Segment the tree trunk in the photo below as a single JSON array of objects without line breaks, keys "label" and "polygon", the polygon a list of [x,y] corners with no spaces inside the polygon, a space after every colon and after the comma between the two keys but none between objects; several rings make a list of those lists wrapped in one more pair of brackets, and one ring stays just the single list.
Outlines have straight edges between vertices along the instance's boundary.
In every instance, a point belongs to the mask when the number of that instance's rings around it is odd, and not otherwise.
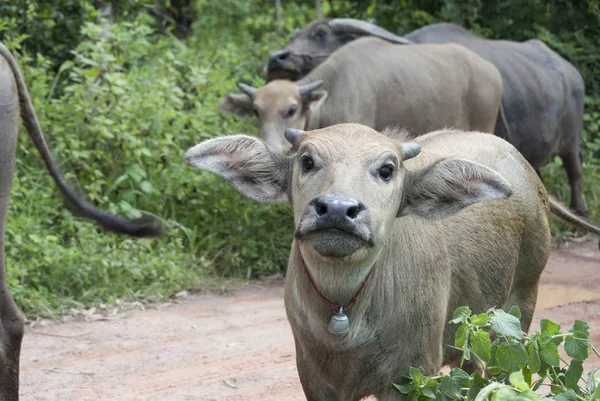
[{"label": "tree trunk", "polygon": [[317,19],[321,19],[322,17],[321,4],[321,0],[316,0],[316,13]]}]

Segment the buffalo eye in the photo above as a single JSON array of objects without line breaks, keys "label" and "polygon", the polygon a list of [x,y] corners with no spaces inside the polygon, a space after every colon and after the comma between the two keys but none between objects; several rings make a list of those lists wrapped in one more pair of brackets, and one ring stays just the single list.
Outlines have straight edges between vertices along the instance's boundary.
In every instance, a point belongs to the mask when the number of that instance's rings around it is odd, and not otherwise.
[{"label": "buffalo eye", "polygon": [[313,170],[314,166],[314,160],[309,156],[305,156],[302,156],[301,161],[303,172],[307,172]]},{"label": "buffalo eye", "polygon": [[378,172],[379,176],[385,181],[389,181],[391,178],[395,170],[395,166],[391,164],[388,164],[381,166]]},{"label": "buffalo eye", "polygon": [[292,117],[296,114],[297,108],[296,106],[291,106],[286,113],[286,117]]},{"label": "buffalo eye", "polygon": [[315,35],[315,37],[321,40],[325,40],[326,39],[328,35],[327,31],[323,30],[318,30]]}]

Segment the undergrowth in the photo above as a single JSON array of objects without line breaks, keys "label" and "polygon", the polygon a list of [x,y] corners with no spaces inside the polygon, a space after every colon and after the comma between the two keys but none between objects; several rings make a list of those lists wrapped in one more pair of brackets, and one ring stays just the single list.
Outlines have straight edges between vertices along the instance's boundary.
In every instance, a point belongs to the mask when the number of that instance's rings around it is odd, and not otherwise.
[{"label": "undergrowth", "polygon": [[[491,309],[484,313],[473,315],[469,308],[463,306],[456,310],[450,324],[458,324],[454,347],[462,353],[461,368],[466,360],[472,362],[485,369],[485,376],[478,370],[471,374],[460,368],[453,368],[448,375],[442,373],[428,377],[422,368],[411,367],[409,375],[401,377],[395,387],[398,391],[406,396],[408,401],[425,401],[429,400],[444,401],[456,400],[495,401],[540,401],[545,400],[568,401],[595,401],[600,399],[600,379],[599,370],[591,370],[584,376],[584,362],[592,353],[600,359],[599,351],[591,344],[589,326],[586,322],[577,320],[567,332],[562,333],[560,325],[548,319],[541,319],[539,330],[529,335],[521,331],[519,307],[514,306],[509,313],[496,309]],[[561,357],[560,348],[564,349],[568,361]]]}]

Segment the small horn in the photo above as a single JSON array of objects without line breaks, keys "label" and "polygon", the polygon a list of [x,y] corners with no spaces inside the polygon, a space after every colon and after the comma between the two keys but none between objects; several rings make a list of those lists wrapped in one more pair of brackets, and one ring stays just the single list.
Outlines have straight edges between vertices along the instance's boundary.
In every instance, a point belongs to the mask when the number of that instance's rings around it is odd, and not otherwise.
[{"label": "small horn", "polygon": [[237,85],[239,89],[250,97],[254,97],[253,96],[256,92],[259,89],[250,86],[243,83],[238,83],[238,85]]},{"label": "small horn", "polygon": [[413,42],[403,37],[394,34],[380,27],[361,20],[346,18],[337,18],[330,21],[329,26],[335,31],[342,32],[357,33],[355,34],[374,36],[383,39],[387,41],[399,44],[412,44]]},{"label": "small horn", "polygon": [[413,142],[406,142],[402,143],[402,155],[403,161],[409,160],[410,159],[420,154],[421,150],[421,145]]},{"label": "small horn", "polygon": [[306,131],[304,131],[297,129],[291,128],[287,128],[285,131],[284,135],[287,141],[295,148],[297,147],[299,143],[301,138],[299,137]]},{"label": "small horn", "polygon": [[324,80],[319,80],[308,84],[302,85],[298,87],[298,91],[301,97],[305,97],[315,90],[320,87],[324,84]]}]

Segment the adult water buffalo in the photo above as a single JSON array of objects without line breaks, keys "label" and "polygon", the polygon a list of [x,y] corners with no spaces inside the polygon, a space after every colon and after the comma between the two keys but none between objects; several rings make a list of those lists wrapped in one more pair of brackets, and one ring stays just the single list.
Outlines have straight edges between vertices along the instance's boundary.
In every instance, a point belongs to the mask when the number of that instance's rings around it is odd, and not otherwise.
[{"label": "adult water buffalo", "polygon": [[229,94],[221,104],[221,109],[241,115],[250,115],[254,112],[259,119],[261,137],[277,150],[286,151],[291,147],[283,135],[285,128],[314,129],[346,122],[360,123],[380,130],[391,125],[401,125],[417,135],[445,127],[492,132],[500,106],[502,87],[500,74],[495,67],[464,47],[456,44],[399,46],[378,38],[364,37],[341,48],[304,78],[296,82],[276,80],[259,89],[239,85],[246,94]]},{"label": "adult water buffalo", "polygon": [[15,60],[6,47],[0,43],[0,401],[18,401],[19,361],[20,349],[24,325],[18,309],[8,291],[5,274],[4,245],[4,233],[15,160],[19,115],[23,120],[25,126],[42,157],[52,177],[68,201],[79,214],[97,222],[109,230],[138,237],[159,235],[161,231],[153,219],[146,218],[130,221],[101,211],[84,201],[69,187],[55,164],[40,128],[23,79]]},{"label": "adult water buffalo", "polygon": [[295,339],[298,372],[308,401],[351,401],[374,395],[380,400],[404,400],[390,385],[414,366],[422,366],[429,375],[437,373],[443,364],[457,363],[461,356],[452,347],[456,328],[447,324],[457,306],[468,305],[475,313],[518,305],[521,310],[521,327],[527,332],[533,316],[539,279],[550,252],[550,211],[576,225],[600,233],[600,227],[592,227],[549,198],[538,176],[519,152],[507,142],[489,134],[444,131],[434,132],[411,140],[396,132],[380,133],[358,124],[342,124],[311,132],[285,131],[295,153],[288,158],[258,138],[242,135],[227,136],[206,141],[187,151],[186,160],[192,166],[218,173],[248,198],[264,202],[288,202],[293,208],[295,234],[285,281],[285,306]]},{"label": "adult water buffalo", "polygon": [[571,207],[580,215],[588,215],[581,193],[582,173],[580,144],[583,121],[584,82],[577,69],[539,40],[529,40],[522,43],[510,41],[484,39],[457,25],[443,23],[426,26],[402,37],[397,36],[367,22],[351,19],[320,19],[312,22],[296,33],[284,48],[271,54],[267,68],[269,80],[277,78],[299,79],[325,60],[331,53],[360,36],[375,36],[396,43],[460,43],[497,67],[502,77],[503,85],[502,108],[506,119],[498,118],[494,133],[512,143],[536,169],[552,155],[559,155],[563,161],[571,187]]}]

